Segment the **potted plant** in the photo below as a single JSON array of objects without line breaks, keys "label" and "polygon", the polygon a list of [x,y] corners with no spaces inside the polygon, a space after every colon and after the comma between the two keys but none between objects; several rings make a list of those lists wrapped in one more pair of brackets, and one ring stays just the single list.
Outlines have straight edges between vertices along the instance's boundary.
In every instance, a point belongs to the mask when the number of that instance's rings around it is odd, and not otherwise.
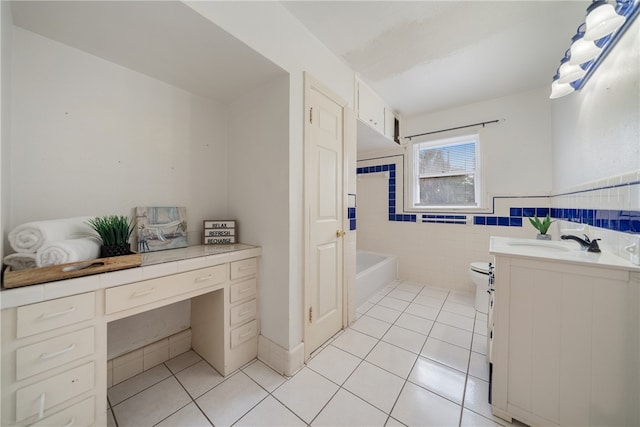
[{"label": "potted plant", "polygon": [[537,229],[539,232],[536,239],[543,240],[551,240],[551,235],[546,234],[550,226],[554,221],[552,221],[549,214],[541,221],[537,216],[528,218],[533,227]]},{"label": "potted plant", "polygon": [[98,235],[102,243],[101,250],[101,257],[112,257],[132,254],[129,240],[132,233],[135,228],[135,224],[133,220],[130,221],[126,216],[110,215],[111,216],[98,217],[88,220],[89,225],[93,228]]}]

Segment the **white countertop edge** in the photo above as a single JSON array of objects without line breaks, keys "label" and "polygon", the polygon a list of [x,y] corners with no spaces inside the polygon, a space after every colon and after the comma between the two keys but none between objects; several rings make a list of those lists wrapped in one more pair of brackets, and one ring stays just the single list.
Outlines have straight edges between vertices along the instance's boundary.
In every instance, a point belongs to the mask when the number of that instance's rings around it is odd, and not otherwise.
[{"label": "white countertop edge", "polygon": [[[542,240],[492,236],[491,235],[489,252],[493,255],[502,255],[512,257],[535,259],[568,263],[601,268],[609,268],[634,272],[640,272],[640,266],[633,264],[628,260],[611,253],[603,252],[599,254],[586,252],[577,248],[577,243],[570,241],[550,241],[552,245],[569,249],[568,251],[545,250],[543,246],[539,248],[534,245],[542,245],[549,242]],[[530,244],[533,246],[526,246]]]},{"label": "white countertop edge", "polygon": [[[127,269],[41,284],[5,289],[0,292],[0,309],[12,308],[20,306],[112,287],[198,269],[243,259],[255,257],[262,255],[262,249],[256,246],[240,244],[237,249],[232,249],[228,252],[163,262]],[[212,248],[202,245],[202,253],[208,252]],[[191,254],[199,249],[195,247],[189,247]]]}]

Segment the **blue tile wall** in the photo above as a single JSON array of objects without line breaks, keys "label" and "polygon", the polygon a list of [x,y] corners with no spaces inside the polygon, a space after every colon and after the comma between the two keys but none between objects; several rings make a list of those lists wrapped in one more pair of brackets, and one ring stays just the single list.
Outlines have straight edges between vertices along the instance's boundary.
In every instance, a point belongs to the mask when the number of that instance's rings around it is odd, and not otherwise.
[{"label": "blue tile wall", "polygon": [[[551,218],[584,224],[615,231],[631,233],[640,233],[640,211],[633,211],[597,209],[554,208],[510,208],[511,219],[519,219],[522,227],[522,218],[534,216],[543,217],[549,214]],[[521,211],[523,215],[518,215]]]},{"label": "blue tile wall", "polygon": [[508,227],[522,227],[522,218],[520,217],[511,216],[507,217],[503,216],[474,216],[473,224],[476,225],[499,226]]},{"label": "blue tile wall", "polygon": [[347,210],[347,215],[349,220],[350,226],[350,231],[356,230],[356,208],[354,207],[349,207]]},{"label": "blue tile wall", "polygon": [[590,225],[615,231],[631,233],[635,234],[640,233],[640,211],[622,210],[590,209],[574,209],[552,208],[550,213],[552,218]]},{"label": "blue tile wall", "polygon": [[[474,215],[472,224],[479,226],[520,227],[529,222],[525,218],[536,216],[542,218],[549,215],[554,219],[558,219],[585,224],[616,231],[631,233],[640,233],[640,211],[595,209],[559,208],[537,207],[510,207],[508,216],[486,215]],[[362,167],[357,167],[357,174],[363,174],[383,172],[387,172],[389,177],[388,182],[388,221],[418,222],[417,215],[398,212],[396,206],[398,195],[396,188],[396,164],[390,164]],[[420,220],[423,223],[456,224],[465,224],[467,220],[467,215],[454,215],[422,214]],[[352,230],[355,230],[355,208],[349,208],[349,214]],[[574,192],[570,194],[599,190],[599,188]],[[623,185],[640,185],[640,182],[633,182]]]},{"label": "blue tile wall", "polygon": [[467,218],[465,215],[440,215],[422,214],[422,223],[434,223],[455,224],[466,224]]}]

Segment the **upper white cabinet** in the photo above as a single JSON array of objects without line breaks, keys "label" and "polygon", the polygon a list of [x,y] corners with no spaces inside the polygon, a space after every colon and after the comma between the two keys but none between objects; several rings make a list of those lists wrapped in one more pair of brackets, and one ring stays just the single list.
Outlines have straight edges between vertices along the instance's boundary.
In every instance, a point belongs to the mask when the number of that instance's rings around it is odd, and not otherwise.
[{"label": "upper white cabinet", "polygon": [[395,147],[394,142],[399,144],[399,117],[374,91],[361,81],[357,80],[357,109],[359,122],[358,131],[358,151],[370,151],[387,149]]},{"label": "upper white cabinet", "polygon": [[[384,129],[384,135],[388,138],[394,140],[394,142],[399,143],[399,128],[398,130],[399,123],[398,116],[388,107],[384,107],[384,118],[385,122]],[[398,127],[396,124],[398,121]]]},{"label": "upper white cabinet", "polygon": [[358,82],[358,118],[382,134],[385,134],[385,105],[381,98],[367,86],[361,82]]}]

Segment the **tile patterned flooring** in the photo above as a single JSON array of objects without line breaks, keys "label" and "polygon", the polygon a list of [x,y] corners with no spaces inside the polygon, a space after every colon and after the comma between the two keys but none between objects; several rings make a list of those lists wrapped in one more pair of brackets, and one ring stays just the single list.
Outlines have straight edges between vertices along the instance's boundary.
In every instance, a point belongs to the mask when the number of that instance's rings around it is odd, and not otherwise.
[{"label": "tile patterned flooring", "polygon": [[108,419],[111,426],[346,426],[485,426],[508,425],[505,421],[492,417],[487,401],[489,372],[486,360],[486,316],[474,310],[474,295],[398,280],[385,288],[357,310],[357,320],[318,349],[303,368],[291,378],[281,376],[257,359],[224,379],[192,350],[108,389],[109,408]]}]

